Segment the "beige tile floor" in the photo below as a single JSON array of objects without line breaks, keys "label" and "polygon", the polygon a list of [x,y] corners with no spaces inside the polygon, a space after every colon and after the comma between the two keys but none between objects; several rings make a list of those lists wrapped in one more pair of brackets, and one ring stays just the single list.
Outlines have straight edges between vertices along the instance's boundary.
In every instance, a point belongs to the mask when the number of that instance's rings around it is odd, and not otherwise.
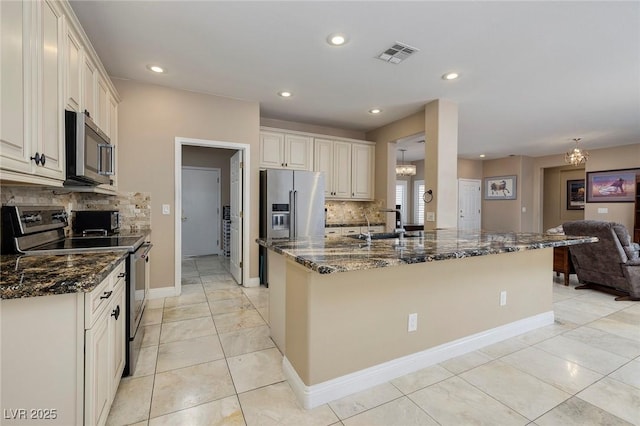
[{"label": "beige tile floor", "polygon": [[183,291],[182,296],[150,301],[144,314],[145,340],[134,376],[122,380],[107,422],[111,425],[368,425],[554,425],[640,425],[640,302],[615,302],[612,296],[588,290],[575,291],[575,275],[569,287],[562,286],[562,278],[553,277],[555,324],[447,361],[311,410],[304,410],[298,404],[282,373],[282,356],[269,337],[268,320],[268,288],[239,288],[227,272],[225,260],[212,255],[183,262]]}]

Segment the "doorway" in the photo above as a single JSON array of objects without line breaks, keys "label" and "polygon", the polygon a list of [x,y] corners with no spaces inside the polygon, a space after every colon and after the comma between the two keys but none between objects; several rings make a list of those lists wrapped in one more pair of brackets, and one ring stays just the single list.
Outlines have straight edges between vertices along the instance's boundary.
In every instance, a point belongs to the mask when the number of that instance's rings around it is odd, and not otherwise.
[{"label": "doorway", "polygon": [[458,229],[471,230],[479,230],[481,227],[481,181],[473,179],[458,179]]},{"label": "doorway", "polygon": [[[231,186],[228,177],[225,184],[224,175],[231,175],[231,163],[230,159],[232,155],[239,152],[242,156],[242,161],[238,163],[238,169],[236,173],[242,178],[237,186],[236,196],[243,202],[239,203],[246,212],[250,207],[250,182],[248,178],[249,168],[241,166],[250,162],[250,145],[232,142],[206,140],[176,137],[175,142],[175,226],[175,249],[174,253],[175,281],[175,295],[181,294],[182,269],[182,258],[188,253],[183,253],[182,241],[184,232],[189,232],[188,228],[183,230],[182,214],[183,210],[183,149],[196,147],[201,148],[218,148],[214,150],[204,150],[208,151],[220,151],[225,152],[226,172],[222,169],[219,175],[221,183],[219,193],[227,191],[227,197]],[[244,215],[240,211],[237,225],[239,232],[234,233],[238,241],[234,241],[240,270],[233,276],[239,284],[248,286],[250,282],[249,275],[249,248],[248,215]],[[217,204],[220,209],[219,217],[222,218],[222,202]],[[218,251],[222,243],[222,237],[214,239],[218,241]],[[218,228],[218,235],[222,235],[220,229]],[[222,221],[218,220],[219,228]],[[190,216],[186,216],[188,221]]]},{"label": "doorway", "polygon": [[182,232],[182,257],[213,255],[220,255],[220,226],[221,222],[220,213],[220,169],[217,168],[182,166],[182,206],[181,210]]}]

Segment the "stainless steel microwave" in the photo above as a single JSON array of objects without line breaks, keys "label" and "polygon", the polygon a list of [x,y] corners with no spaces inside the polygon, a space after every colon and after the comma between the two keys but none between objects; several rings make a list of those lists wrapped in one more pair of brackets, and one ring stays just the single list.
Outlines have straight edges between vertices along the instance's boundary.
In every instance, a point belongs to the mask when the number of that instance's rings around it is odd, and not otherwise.
[{"label": "stainless steel microwave", "polygon": [[115,149],[110,143],[110,139],[91,119],[86,111],[84,114],[66,110],[65,114],[66,158],[66,179],[64,184],[69,186],[76,185],[90,185],[109,184],[111,177],[114,173]]}]

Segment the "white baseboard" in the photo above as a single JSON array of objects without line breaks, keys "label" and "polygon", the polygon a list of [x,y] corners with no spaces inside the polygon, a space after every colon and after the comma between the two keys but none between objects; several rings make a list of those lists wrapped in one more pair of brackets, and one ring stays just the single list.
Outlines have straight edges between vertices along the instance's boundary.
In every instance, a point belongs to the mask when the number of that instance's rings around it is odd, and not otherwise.
[{"label": "white baseboard", "polygon": [[416,353],[409,355],[314,385],[310,386],[305,385],[287,358],[283,358],[283,372],[300,403],[308,410],[323,404],[372,387],[430,366],[538,328],[555,323],[553,310],[475,334]]},{"label": "white baseboard", "polygon": [[149,289],[148,297],[151,301],[151,299],[155,299],[167,297],[172,297],[177,295],[177,292],[175,287],[164,287],[160,288],[155,288]]},{"label": "white baseboard", "polygon": [[258,277],[251,277],[253,278],[249,278],[247,283],[244,284],[244,287],[259,287],[260,285],[260,278]]}]

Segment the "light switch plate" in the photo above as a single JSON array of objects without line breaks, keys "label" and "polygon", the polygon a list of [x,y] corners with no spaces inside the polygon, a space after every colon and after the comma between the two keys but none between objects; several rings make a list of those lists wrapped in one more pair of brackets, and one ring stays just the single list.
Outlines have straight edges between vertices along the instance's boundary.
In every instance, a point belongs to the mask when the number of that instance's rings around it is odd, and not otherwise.
[{"label": "light switch plate", "polygon": [[169,215],[170,213],[170,205],[168,204],[163,204],[162,207],[162,214],[165,215]]},{"label": "light switch plate", "polygon": [[604,214],[608,213],[608,208],[604,207],[606,208],[598,208],[598,213],[600,214]]},{"label": "light switch plate", "polygon": [[430,222],[431,222],[435,221],[435,212],[427,212],[426,215],[426,220]]}]

